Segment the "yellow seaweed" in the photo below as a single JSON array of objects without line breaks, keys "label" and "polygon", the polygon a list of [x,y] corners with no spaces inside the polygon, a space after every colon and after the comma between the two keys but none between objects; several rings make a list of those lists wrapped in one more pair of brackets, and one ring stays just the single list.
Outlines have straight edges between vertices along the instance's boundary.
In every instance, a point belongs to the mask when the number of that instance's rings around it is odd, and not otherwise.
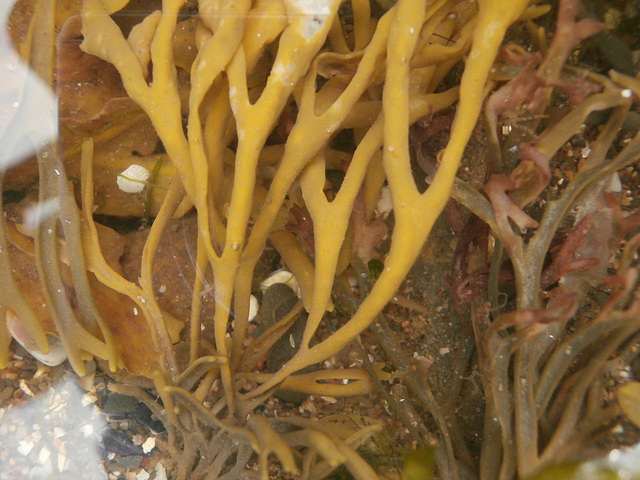
[{"label": "yellow seaweed", "polygon": [[[110,160],[104,151],[93,152],[93,137],[81,144],[80,173],[82,270],[91,271],[103,286],[129,298],[144,317],[156,357],[144,374],[152,378],[166,408],[166,419],[185,440],[205,426],[240,439],[258,453],[263,479],[268,466],[267,457],[273,452],[288,472],[299,472],[292,447],[307,447],[306,474],[344,463],[359,480],[377,476],[352,449],[375,429],[343,439],[326,428],[297,419],[290,421],[298,430],[280,434],[270,421],[250,413],[278,387],[315,394],[350,395],[372,393],[377,375],[361,369],[297,372],[332,357],[364,331],[392,298],[415,261],[450,196],[462,155],[480,114],[485,95],[492,85],[489,74],[507,29],[518,20],[529,20],[545,12],[547,7],[529,7],[529,0],[460,2],[453,0],[399,0],[374,19],[369,0],[350,0],[353,32],[345,32],[339,12],[341,0],[202,0],[189,3],[199,14],[178,25],[184,1],[165,0],[126,37],[111,14],[127,6],[127,0],[82,0],[82,50],[114,65],[130,98],[147,114],[166,153],[138,157],[129,153]],[[336,332],[321,331],[326,312],[332,310],[335,277],[345,272],[352,261],[352,211],[361,191],[368,221],[386,181],[392,198],[394,219],[391,241],[382,272],[353,315]],[[173,217],[182,215],[193,206],[199,223],[191,305],[188,365],[180,362],[173,351],[179,325],[159,308],[153,285],[153,266],[162,235]],[[275,248],[301,285],[302,303],[256,340],[249,336],[249,308],[255,269],[269,242]],[[140,261],[141,273],[137,282],[129,281],[105,259],[93,217],[95,195],[114,196],[103,207],[107,213],[123,208],[128,215],[151,214],[154,218]],[[436,174],[424,194],[418,191],[410,164],[409,127],[419,119],[449,107],[458,102],[449,142],[441,153]],[[112,370],[122,366],[105,324],[86,301],[82,322],[93,319],[103,332],[104,341],[88,333],[81,322],[61,321],[62,306],[54,317],[74,367],[81,374],[89,353],[109,360]],[[256,373],[252,369],[292,324],[303,305],[309,313],[296,354],[275,373]],[[102,172],[113,175],[135,162],[158,174],[147,186],[147,197],[122,199],[93,179]],[[0,316],[8,309],[16,311],[43,352],[47,340],[10,280],[7,294],[0,294]],[[298,203],[309,212],[313,251],[285,227],[291,206]],[[48,18],[48,48],[31,51],[33,67],[51,84],[52,28]],[[215,310],[211,316],[202,315],[202,298],[207,274],[212,273]],[[57,258],[56,236],[38,232],[36,248]],[[338,151],[331,142],[344,130],[353,130],[354,152]],[[465,65],[460,85],[442,87],[443,78],[462,60]],[[218,378],[223,386],[214,406],[203,403]],[[344,170],[341,184],[328,188],[327,170]],[[618,76],[613,79],[638,94],[637,80]],[[214,346],[204,344],[200,327],[213,329]],[[56,193],[41,174],[43,200]],[[0,365],[7,358],[7,339],[0,336]],[[56,11],[50,0],[39,0],[45,16]],[[562,139],[552,137],[539,147],[552,151]],[[0,272],[10,271],[9,258],[0,252]],[[39,254],[40,270],[52,271]],[[81,299],[93,298],[76,285]],[[352,380],[345,384],[324,383],[335,380]],[[316,453],[327,461],[315,463]],[[0,250],[5,234],[0,228]]]}]

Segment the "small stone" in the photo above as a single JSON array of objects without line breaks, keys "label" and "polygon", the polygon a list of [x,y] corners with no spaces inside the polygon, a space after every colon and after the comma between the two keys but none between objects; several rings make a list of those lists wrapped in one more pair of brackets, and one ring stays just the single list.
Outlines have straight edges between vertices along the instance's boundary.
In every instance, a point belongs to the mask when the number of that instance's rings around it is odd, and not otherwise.
[{"label": "small stone", "polygon": [[110,394],[105,403],[103,410],[106,415],[113,420],[119,420],[131,417],[135,410],[136,404],[139,402],[133,397],[114,393]]},{"label": "small stone", "polygon": [[49,460],[51,456],[51,452],[47,447],[43,447],[40,451],[38,455],[38,461],[39,461],[41,465],[43,465]]},{"label": "small stone", "polygon": [[143,460],[143,456],[139,455],[134,455],[132,456],[120,457],[116,457],[116,462],[120,465],[130,469],[135,469],[139,468]]},{"label": "small stone", "polygon": [[132,456],[141,456],[143,452],[140,448],[134,445],[129,435],[122,432],[111,428],[107,428],[102,431],[102,437],[103,445],[106,451],[115,453],[121,457]]},{"label": "small stone", "polygon": [[162,464],[162,463],[158,462],[155,467],[155,471],[156,475],[155,476],[155,480],[167,480],[166,470]]},{"label": "small stone", "polygon": [[12,397],[14,392],[14,388],[11,386],[7,386],[1,391],[0,392],[0,403],[4,403]]},{"label": "small stone", "polygon": [[150,478],[150,474],[144,470],[143,470],[136,476],[136,480],[147,480]]}]

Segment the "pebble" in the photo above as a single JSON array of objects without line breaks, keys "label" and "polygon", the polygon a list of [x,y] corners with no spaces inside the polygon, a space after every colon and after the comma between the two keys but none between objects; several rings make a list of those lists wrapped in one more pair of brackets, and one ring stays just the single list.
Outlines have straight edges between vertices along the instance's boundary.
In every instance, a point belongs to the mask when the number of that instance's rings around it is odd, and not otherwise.
[{"label": "pebble", "polygon": [[127,468],[131,469],[135,469],[139,468],[141,464],[144,457],[141,455],[131,455],[133,456],[120,457],[116,456],[115,459],[118,464]]},{"label": "pebble", "polygon": [[136,476],[136,480],[147,480],[150,478],[150,474],[144,470],[143,470]]},{"label": "pebble", "polygon": [[13,396],[14,392],[15,389],[11,386],[7,386],[1,391],[0,392],[0,403],[3,403],[9,400]]},{"label": "pebble", "polygon": [[134,397],[123,395],[117,393],[113,393],[108,396],[103,408],[104,413],[112,420],[123,420],[130,417],[133,413],[138,402]]}]

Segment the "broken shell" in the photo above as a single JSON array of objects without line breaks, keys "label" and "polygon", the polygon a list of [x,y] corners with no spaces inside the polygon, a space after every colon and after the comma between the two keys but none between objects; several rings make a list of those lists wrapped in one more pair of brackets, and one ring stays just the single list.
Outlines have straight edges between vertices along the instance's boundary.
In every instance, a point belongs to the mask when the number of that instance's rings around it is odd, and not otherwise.
[{"label": "broken shell", "polygon": [[147,480],[150,478],[150,474],[145,470],[143,469],[136,475],[135,479],[138,480]]},{"label": "broken shell", "polygon": [[21,441],[20,441],[17,447],[18,452],[23,456],[27,456],[31,451],[34,448],[35,444],[31,441],[27,440],[23,440]]},{"label": "broken shell", "polygon": [[155,471],[156,475],[155,476],[155,480],[167,480],[167,477],[165,468],[162,464],[162,462],[158,462],[155,467]]},{"label": "broken shell", "polygon": [[9,331],[13,338],[31,354],[35,358],[42,363],[48,366],[56,366],[68,359],[61,340],[53,335],[46,334],[50,349],[47,354],[43,354],[39,349],[35,343],[29,336],[21,321],[18,318],[13,311],[7,309],[6,316],[6,323]]},{"label": "broken shell", "polygon": [[155,437],[149,437],[142,445],[143,453],[147,454],[152,451],[155,447],[156,440]]},{"label": "broken shell", "polygon": [[393,204],[392,200],[389,186],[385,185],[382,189],[378,201],[376,205],[376,209],[377,213],[386,216],[393,210]]},{"label": "broken shell", "polygon": [[128,193],[140,193],[145,187],[150,174],[148,169],[140,165],[133,164],[118,175],[116,181],[121,191]]},{"label": "broken shell", "polygon": [[621,192],[622,190],[622,186],[620,178],[618,174],[619,173],[613,173],[610,178],[608,184],[606,188],[607,191],[616,192]]},{"label": "broken shell", "polygon": [[301,297],[301,291],[298,283],[294,275],[290,272],[286,270],[282,269],[274,272],[271,275],[261,282],[260,287],[261,291],[264,292],[272,285],[278,283],[283,283],[292,288],[299,298]]},{"label": "broken shell", "polygon": [[249,312],[248,321],[252,321],[256,316],[258,312],[259,306],[259,304],[257,298],[253,295],[250,296]]}]

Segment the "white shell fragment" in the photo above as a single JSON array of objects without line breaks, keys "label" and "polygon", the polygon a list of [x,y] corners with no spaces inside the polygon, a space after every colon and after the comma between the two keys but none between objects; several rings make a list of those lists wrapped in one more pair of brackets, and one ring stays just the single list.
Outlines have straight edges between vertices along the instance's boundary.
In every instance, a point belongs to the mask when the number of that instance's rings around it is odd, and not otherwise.
[{"label": "white shell fragment", "polygon": [[264,292],[272,285],[278,283],[283,283],[287,285],[294,290],[299,298],[301,297],[301,291],[299,287],[298,283],[294,275],[290,272],[286,270],[282,269],[274,272],[271,275],[261,282],[260,287],[261,291]]},{"label": "white shell fragment", "polygon": [[249,312],[248,321],[252,321],[256,316],[258,312],[259,306],[259,304],[257,298],[253,295],[250,296]]},{"label": "white shell fragment", "polygon": [[621,192],[622,190],[622,186],[620,178],[617,172],[612,174],[610,178],[609,183],[606,189],[607,191],[616,192]]},{"label": "white shell fragment", "polygon": [[376,209],[377,213],[382,215],[386,218],[393,209],[393,204],[391,196],[390,189],[388,185],[387,185],[382,188],[381,192],[380,197],[376,205]]},{"label": "white shell fragment", "polygon": [[161,462],[156,463],[155,471],[156,475],[155,476],[155,480],[167,480],[166,470],[165,469]]},{"label": "white shell fragment", "polygon": [[142,470],[135,476],[136,480],[147,480],[150,478],[150,474],[144,470]]},{"label": "white shell fragment", "polygon": [[27,456],[31,451],[35,445],[32,441],[24,440],[23,440],[19,442],[17,449],[20,454],[24,456]]},{"label": "white shell fragment", "polygon": [[29,335],[25,327],[13,311],[7,309],[5,319],[9,332],[15,340],[27,350],[32,356],[45,365],[50,366],[56,366],[64,362],[68,358],[61,340],[53,335],[47,333],[47,339],[49,343],[49,353],[45,354],[41,352],[36,344]]},{"label": "white shell fragment", "polygon": [[155,437],[150,437],[146,439],[146,440],[142,445],[143,453],[147,454],[152,451],[155,447],[156,440]]},{"label": "white shell fragment", "polygon": [[51,452],[46,446],[42,448],[38,454],[38,460],[41,465],[43,465],[50,459],[51,455]]},{"label": "white shell fragment", "polygon": [[120,190],[126,193],[140,193],[145,188],[147,180],[149,177],[150,173],[148,169],[140,165],[133,164],[118,175],[116,180]]}]

